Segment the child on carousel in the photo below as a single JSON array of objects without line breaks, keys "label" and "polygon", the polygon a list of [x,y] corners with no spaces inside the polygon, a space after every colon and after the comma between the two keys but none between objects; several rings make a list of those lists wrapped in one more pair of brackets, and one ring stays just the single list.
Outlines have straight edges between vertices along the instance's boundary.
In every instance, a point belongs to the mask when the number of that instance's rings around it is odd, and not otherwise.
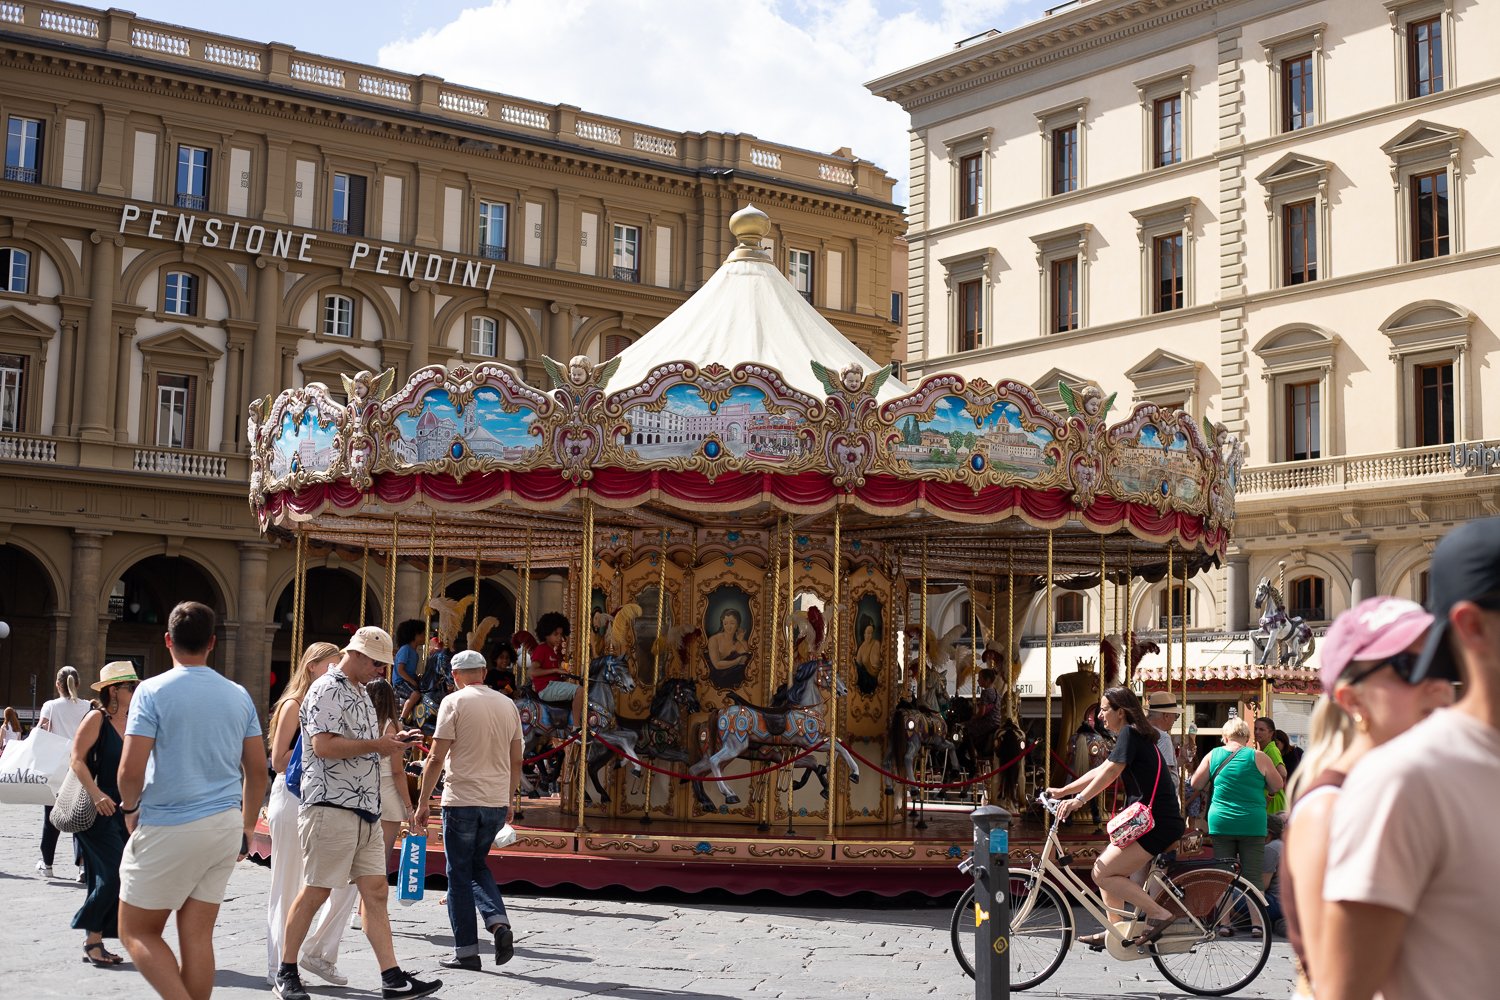
[{"label": "child on carousel", "polygon": [[577,731],[585,717],[586,692],[567,670],[564,658],[564,644],[570,633],[570,625],[566,616],[557,612],[546,612],[538,621],[537,636],[540,641],[530,650],[531,665],[530,678],[539,699],[545,702],[571,701],[571,727]]}]

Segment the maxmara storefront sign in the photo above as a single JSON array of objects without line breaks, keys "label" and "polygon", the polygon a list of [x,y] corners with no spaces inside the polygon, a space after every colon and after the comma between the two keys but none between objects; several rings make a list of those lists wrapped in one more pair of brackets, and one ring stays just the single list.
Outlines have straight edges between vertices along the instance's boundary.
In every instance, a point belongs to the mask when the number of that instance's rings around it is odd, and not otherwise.
[{"label": "maxmara storefront sign", "polygon": [[[163,209],[145,209],[133,203],[123,206],[118,232],[139,232],[150,238],[211,249],[221,248],[257,256],[265,255],[286,260],[312,263],[311,250],[319,238],[318,233],[221,220]],[[494,280],[496,264],[451,255],[356,241],[351,248],[347,268],[404,278],[489,290]]]}]

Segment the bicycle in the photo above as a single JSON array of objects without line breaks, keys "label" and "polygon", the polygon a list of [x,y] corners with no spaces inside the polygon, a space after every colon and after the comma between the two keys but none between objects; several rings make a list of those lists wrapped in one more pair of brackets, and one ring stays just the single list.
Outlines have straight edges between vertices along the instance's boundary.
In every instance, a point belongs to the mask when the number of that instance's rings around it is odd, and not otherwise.
[{"label": "bicycle", "polygon": [[[1235,862],[1210,861],[1166,863],[1159,855],[1151,864],[1145,886],[1162,905],[1183,915],[1154,942],[1140,942],[1147,925],[1132,911],[1113,910],[1071,867],[1072,856],[1059,852],[1059,822],[1053,823],[1043,848],[1029,868],[1009,868],[1011,989],[1024,990],[1042,983],[1060,967],[1075,936],[1072,900],[1106,929],[1105,949],[1119,962],[1150,958],[1168,981],[1187,992],[1202,996],[1220,996],[1241,990],[1258,976],[1270,956],[1271,928],[1263,893],[1239,875]],[[956,904],[949,927],[956,959],[971,978],[975,931],[982,916],[974,905],[974,886],[970,885]],[[1041,796],[1038,802],[1055,817],[1058,801]],[[972,856],[960,865],[962,871],[972,870]]]}]

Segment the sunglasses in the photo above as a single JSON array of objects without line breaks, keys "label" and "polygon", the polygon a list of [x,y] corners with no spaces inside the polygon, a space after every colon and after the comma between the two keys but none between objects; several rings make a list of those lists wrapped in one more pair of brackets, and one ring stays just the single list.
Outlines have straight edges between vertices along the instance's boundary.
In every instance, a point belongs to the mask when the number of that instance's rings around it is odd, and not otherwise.
[{"label": "sunglasses", "polygon": [[1403,683],[1413,684],[1412,677],[1421,654],[1408,651],[1404,651],[1380,661],[1347,679],[1349,684],[1356,684],[1389,666]]}]

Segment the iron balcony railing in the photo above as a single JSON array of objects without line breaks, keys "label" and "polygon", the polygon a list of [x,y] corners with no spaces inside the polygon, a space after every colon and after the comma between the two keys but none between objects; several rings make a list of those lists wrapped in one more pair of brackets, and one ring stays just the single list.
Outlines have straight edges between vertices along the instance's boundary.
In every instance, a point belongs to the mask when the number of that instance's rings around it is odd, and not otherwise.
[{"label": "iron balcony railing", "polygon": [[636,283],[639,283],[639,269],[637,268],[614,266],[612,269],[612,276],[614,280]]},{"label": "iron balcony railing", "polygon": [[499,261],[504,261],[508,260],[508,253],[507,246],[503,244],[480,243],[478,250],[478,254],[481,258]]},{"label": "iron balcony railing", "polygon": [[6,165],[4,175],[6,180],[30,184],[39,184],[40,171],[36,168],[14,165]]},{"label": "iron balcony railing", "polygon": [[207,196],[188,193],[178,193],[176,197],[176,207],[202,211],[207,209]]}]

